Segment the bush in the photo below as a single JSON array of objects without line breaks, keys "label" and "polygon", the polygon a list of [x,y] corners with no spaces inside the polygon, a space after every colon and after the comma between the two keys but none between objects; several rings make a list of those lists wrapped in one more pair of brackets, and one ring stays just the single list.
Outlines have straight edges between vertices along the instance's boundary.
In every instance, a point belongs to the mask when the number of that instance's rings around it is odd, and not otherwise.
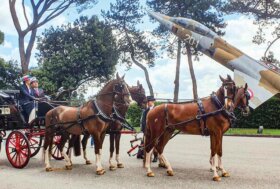
[{"label": "bush", "polygon": [[140,127],[140,120],[142,113],[142,111],[140,107],[138,107],[136,103],[135,103],[131,105],[128,110],[126,116],[127,121],[134,127]]}]

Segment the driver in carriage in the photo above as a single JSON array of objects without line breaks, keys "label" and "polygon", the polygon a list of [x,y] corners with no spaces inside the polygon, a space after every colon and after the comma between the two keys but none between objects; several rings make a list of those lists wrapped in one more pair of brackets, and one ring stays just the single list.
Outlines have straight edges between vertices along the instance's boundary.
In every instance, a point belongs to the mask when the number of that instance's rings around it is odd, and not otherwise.
[{"label": "driver in carriage", "polygon": [[25,119],[26,124],[27,123],[32,120],[34,120],[30,117],[32,117],[31,113],[34,108],[34,104],[33,101],[37,99],[36,98],[34,94],[34,92],[31,87],[30,80],[31,77],[28,75],[26,75],[22,77],[22,79],[23,85],[20,86],[19,103],[19,104],[22,108],[23,112],[23,115]]}]

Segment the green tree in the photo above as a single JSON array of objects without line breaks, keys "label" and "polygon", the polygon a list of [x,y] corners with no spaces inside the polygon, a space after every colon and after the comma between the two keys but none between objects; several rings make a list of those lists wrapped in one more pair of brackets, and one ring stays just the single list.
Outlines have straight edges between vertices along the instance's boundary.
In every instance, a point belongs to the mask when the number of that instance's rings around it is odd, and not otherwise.
[{"label": "green tree", "polygon": [[121,62],[126,64],[129,68],[133,63],[139,67],[144,71],[147,84],[149,89],[150,95],[154,95],[153,88],[150,81],[148,71],[145,65],[152,66],[154,65],[155,55],[155,48],[150,40],[147,39],[146,33],[140,31],[137,27],[144,15],[142,8],[140,5],[139,0],[116,0],[116,3],[110,5],[110,11],[102,11],[102,14],[105,19],[114,29],[118,38],[118,49],[120,52],[120,58]]},{"label": "green tree", "polygon": [[17,89],[20,83],[19,78],[19,74],[20,76],[21,71],[16,62],[11,60],[11,61],[6,62],[4,59],[0,58],[0,89]]},{"label": "green tree", "polygon": [[40,80],[45,90],[50,94],[57,92],[58,88],[63,87],[66,89],[75,90],[80,86],[85,83],[93,80],[97,82],[102,82],[106,81],[111,77],[115,70],[115,66],[118,60],[118,55],[116,41],[112,33],[111,27],[99,21],[97,17],[93,17],[89,19],[86,17],[81,17],[73,23],[66,24],[56,28],[52,27],[44,32],[42,37],[38,38],[38,46],[39,52],[37,55],[39,62],[39,69],[33,70],[33,74],[40,78]]},{"label": "green tree", "polygon": [[[279,60],[274,59],[274,53],[268,50],[280,39],[280,21],[279,23],[280,15],[280,4],[279,0],[229,0],[225,6],[223,7],[223,11],[229,14],[239,13],[244,15],[253,16],[255,21],[254,24],[259,26],[255,36],[253,38],[253,42],[259,45],[267,42],[267,47],[261,60],[276,64],[274,65],[279,66]],[[273,41],[267,41],[264,31],[269,28],[270,30],[272,27],[274,28],[271,34],[273,37]]]},{"label": "green tree", "polygon": [[[147,0],[148,6],[152,8],[154,11],[162,13],[172,17],[184,17],[192,19],[197,21],[205,25],[215,32],[221,35],[224,33],[220,30],[226,26],[223,19],[222,15],[219,11],[223,4],[221,0],[202,0],[198,1],[188,0],[172,0],[174,1],[166,0]],[[194,48],[187,43],[183,43],[179,39],[177,42],[177,49],[173,48],[173,44],[169,44],[169,51],[173,52],[175,50],[177,51],[177,60],[175,78],[174,85],[175,83],[174,94],[174,101],[178,102],[179,86],[180,63],[181,57],[181,52],[182,44],[186,51],[188,58],[189,70],[191,75],[193,86],[193,93],[194,99],[198,99],[196,79],[194,72],[192,59],[192,55],[198,55]],[[160,25],[158,29],[155,30],[156,33],[162,36],[166,36],[166,29]],[[169,39],[169,37],[166,38]]]},{"label": "green tree", "polygon": [[[9,0],[9,7],[13,22],[18,34],[18,39],[20,58],[22,70],[24,74],[28,72],[28,70],[31,54],[34,44],[37,33],[37,29],[58,16],[68,9],[71,6],[75,6],[79,8],[86,8],[92,4],[96,3],[96,0],[36,0],[38,1],[30,0],[22,0],[21,2],[22,6],[22,10],[16,9],[17,0]],[[24,13],[25,23],[20,23],[20,20],[18,18],[18,12],[21,11]],[[27,15],[26,7],[31,8],[32,15]],[[28,39],[27,46],[26,48],[25,44],[25,39]],[[22,25],[26,25],[25,29]]]}]

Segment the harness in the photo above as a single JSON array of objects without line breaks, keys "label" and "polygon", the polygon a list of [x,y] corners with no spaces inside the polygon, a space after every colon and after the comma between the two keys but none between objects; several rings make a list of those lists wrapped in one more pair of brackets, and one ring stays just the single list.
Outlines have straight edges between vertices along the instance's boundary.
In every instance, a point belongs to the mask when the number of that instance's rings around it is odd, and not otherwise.
[{"label": "harness", "polygon": [[[198,110],[198,114],[194,117],[188,120],[183,121],[178,123],[172,124],[169,122],[168,113],[168,105],[166,102],[164,110],[165,114],[165,124],[166,126],[164,131],[169,129],[169,130],[173,131],[175,130],[175,126],[184,126],[195,121],[197,121],[202,136],[208,136],[209,134],[209,130],[208,130],[206,122],[208,117],[214,116],[222,113],[224,116],[230,120],[233,119],[235,119],[234,113],[233,112],[229,112],[225,109],[223,105],[214,92],[213,92],[210,97],[212,102],[213,102],[217,109],[218,110],[206,113],[202,102],[201,99],[199,99],[197,100]],[[172,139],[174,137],[181,132],[179,129],[176,133],[171,136]]]},{"label": "harness", "polygon": [[[112,122],[118,120],[122,123],[125,122],[126,122],[126,124],[129,124],[124,118],[120,117],[121,118],[117,118],[113,115],[119,115],[119,114],[116,108],[113,108],[112,114],[109,116],[104,113],[98,105],[95,99],[92,102],[92,107],[95,112],[98,112],[85,118],[81,118],[81,110],[82,106],[78,107],[77,114],[77,119],[73,121],[59,123],[51,124],[48,128],[55,127],[54,131],[56,131],[53,133],[60,134],[61,134],[76,125],[79,125],[81,128],[83,134],[85,134],[87,131],[84,126],[84,122],[85,122],[91,119],[95,119],[98,118],[105,122]],[[126,127],[126,128],[135,130],[134,129],[130,125]],[[66,128],[62,128],[61,125],[66,125],[69,124]],[[55,116],[52,116],[52,120],[54,117]],[[125,124],[121,124],[124,125],[126,125]]]}]

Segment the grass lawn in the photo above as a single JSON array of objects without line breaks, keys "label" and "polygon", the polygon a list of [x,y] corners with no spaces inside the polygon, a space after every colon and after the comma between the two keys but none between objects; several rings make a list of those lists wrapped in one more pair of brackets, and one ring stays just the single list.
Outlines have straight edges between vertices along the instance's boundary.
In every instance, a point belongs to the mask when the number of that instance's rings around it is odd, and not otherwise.
[{"label": "grass lawn", "polygon": [[[226,133],[226,135],[258,135],[257,132],[258,129],[253,129],[249,128],[251,129],[235,128],[230,128]],[[280,137],[280,129],[265,129],[264,128],[262,136],[263,135],[279,135]],[[138,132],[140,131],[140,127],[135,127],[136,131]]]},{"label": "grass lawn", "polygon": [[[251,129],[235,128],[231,128],[225,133],[228,135],[234,135],[232,134],[237,135],[257,135],[257,130],[259,129]],[[279,135],[280,137],[280,129],[265,129],[264,128],[262,136],[263,135]]]}]

